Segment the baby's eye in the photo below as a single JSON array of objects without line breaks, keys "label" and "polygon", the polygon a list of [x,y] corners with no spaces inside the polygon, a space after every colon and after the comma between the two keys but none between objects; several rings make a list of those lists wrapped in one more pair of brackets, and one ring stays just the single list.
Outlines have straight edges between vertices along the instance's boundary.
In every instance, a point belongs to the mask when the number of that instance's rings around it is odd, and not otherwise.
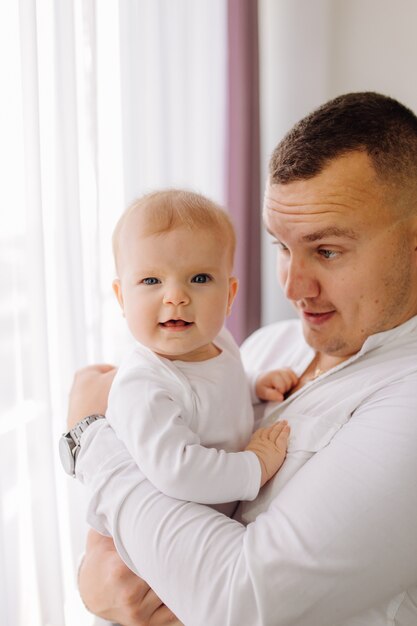
[{"label": "baby's eye", "polygon": [[160,283],[160,280],[155,277],[147,277],[142,280],[141,283],[147,285],[155,285]]},{"label": "baby's eye", "polygon": [[192,282],[201,284],[209,282],[211,279],[211,278],[208,274],[202,273],[194,276],[191,281]]}]

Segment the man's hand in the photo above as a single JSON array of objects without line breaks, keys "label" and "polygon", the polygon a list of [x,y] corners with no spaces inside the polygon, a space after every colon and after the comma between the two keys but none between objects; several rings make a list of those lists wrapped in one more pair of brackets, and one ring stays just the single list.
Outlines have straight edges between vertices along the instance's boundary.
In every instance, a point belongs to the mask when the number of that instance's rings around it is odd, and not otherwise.
[{"label": "man's hand", "polygon": [[102,618],[126,626],[182,626],[173,614],[162,602],[147,584],[130,570],[123,562],[117,553],[112,539],[101,535],[94,530],[90,530],[87,540],[86,553],[79,572],[79,588],[81,596],[88,610]]},{"label": "man's hand", "polygon": [[104,365],[94,365],[86,367],[77,371],[74,377],[72,388],[70,392],[67,425],[69,431],[81,420],[86,417],[93,414],[105,414],[107,407],[108,395],[112,382],[117,370],[113,365],[102,364]]},{"label": "man's hand", "polygon": [[261,488],[278,471],[285,459],[287,448],[290,429],[286,421],[280,421],[270,427],[260,428],[254,433],[245,450],[254,452],[258,458],[261,466]]},{"label": "man's hand", "polygon": [[295,372],[289,368],[284,368],[263,373],[256,379],[255,392],[259,399],[266,401],[283,401],[285,394],[289,391],[298,383],[299,379]]}]

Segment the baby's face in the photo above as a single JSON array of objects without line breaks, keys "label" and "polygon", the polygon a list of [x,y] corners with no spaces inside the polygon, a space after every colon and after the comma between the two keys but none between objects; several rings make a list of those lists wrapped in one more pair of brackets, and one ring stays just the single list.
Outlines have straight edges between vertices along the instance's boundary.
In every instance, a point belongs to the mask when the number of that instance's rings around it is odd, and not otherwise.
[{"label": "baby's face", "polygon": [[156,353],[171,359],[191,360],[203,360],[213,355],[212,342],[221,329],[232,304],[237,288],[237,280],[230,276],[230,266],[227,249],[216,233],[207,230],[191,231],[181,227],[166,233],[143,237],[133,229],[127,230],[120,242],[119,277],[114,283],[114,289],[127,321],[130,330],[136,339]]}]

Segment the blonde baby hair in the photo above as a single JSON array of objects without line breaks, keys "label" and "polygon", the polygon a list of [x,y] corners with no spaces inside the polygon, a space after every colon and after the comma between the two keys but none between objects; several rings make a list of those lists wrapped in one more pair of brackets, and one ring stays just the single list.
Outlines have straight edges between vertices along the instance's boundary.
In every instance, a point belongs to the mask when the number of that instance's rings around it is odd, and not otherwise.
[{"label": "blonde baby hair", "polygon": [[229,259],[232,270],[236,241],[235,231],[230,217],[222,207],[208,198],[198,193],[181,189],[165,189],[146,194],[131,204],[124,212],[118,221],[114,230],[112,240],[116,269],[118,268],[118,260],[120,252],[120,237],[132,216],[139,216],[141,233],[144,237],[157,234],[162,234],[183,226],[191,231],[203,229],[213,232],[229,251]]}]

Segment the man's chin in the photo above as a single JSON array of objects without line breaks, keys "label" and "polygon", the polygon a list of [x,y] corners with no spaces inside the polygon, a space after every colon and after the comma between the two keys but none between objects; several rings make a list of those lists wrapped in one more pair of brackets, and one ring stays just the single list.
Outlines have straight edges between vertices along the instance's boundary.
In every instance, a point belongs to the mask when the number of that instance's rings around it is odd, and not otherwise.
[{"label": "man's chin", "polygon": [[306,343],[315,351],[334,356],[338,356],[342,357],[346,355],[346,351],[348,351],[348,345],[344,338],[340,336],[327,334],[327,333],[320,332],[316,329],[312,329],[310,325],[304,321],[302,323],[303,332]]}]

